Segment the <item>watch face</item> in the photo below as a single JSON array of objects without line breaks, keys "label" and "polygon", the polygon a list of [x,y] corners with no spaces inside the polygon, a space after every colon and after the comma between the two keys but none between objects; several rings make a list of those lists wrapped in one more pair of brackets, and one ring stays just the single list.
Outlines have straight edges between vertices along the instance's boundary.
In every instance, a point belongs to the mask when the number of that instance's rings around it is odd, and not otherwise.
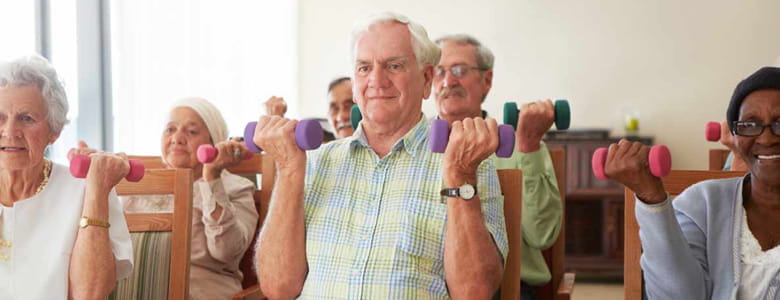
[{"label": "watch face", "polygon": [[467,183],[459,187],[459,193],[461,198],[467,200],[468,200],[472,199],[475,195],[475,191],[474,187],[470,184]]}]

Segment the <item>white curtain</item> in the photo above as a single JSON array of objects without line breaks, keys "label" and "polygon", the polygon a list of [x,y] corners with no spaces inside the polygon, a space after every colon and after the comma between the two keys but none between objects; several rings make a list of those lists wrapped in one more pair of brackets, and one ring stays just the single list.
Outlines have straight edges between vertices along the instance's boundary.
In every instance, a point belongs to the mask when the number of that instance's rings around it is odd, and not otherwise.
[{"label": "white curtain", "polygon": [[220,109],[228,124],[230,136],[242,135],[244,126],[249,121],[255,121],[264,111],[261,103],[271,95],[284,96],[288,103],[288,114],[295,116],[297,64],[297,1],[240,1],[174,0],[158,1],[152,0],[130,1],[110,1],[113,117],[114,125],[114,150],[136,155],[160,155],[160,138],[170,105],[180,98],[194,96],[206,98]]}]

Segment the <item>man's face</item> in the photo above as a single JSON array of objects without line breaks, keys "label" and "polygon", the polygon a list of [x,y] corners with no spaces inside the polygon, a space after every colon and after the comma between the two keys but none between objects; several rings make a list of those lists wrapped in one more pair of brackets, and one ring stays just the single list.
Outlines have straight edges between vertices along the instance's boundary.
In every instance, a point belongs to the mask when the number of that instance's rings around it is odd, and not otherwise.
[{"label": "man's face", "polygon": [[356,101],[361,109],[364,124],[370,127],[379,127],[402,130],[417,123],[420,117],[422,100],[429,96],[433,69],[432,66],[427,66],[421,70],[417,63],[415,55],[413,51],[410,34],[406,25],[395,22],[374,24],[360,36],[356,44],[356,57],[353,80],[353,90]]},{"label": "man's face", "polygon": [[[442,56],[434,74],[433,87],[439,115],[445,119],[453,119],[457,120],[467,117],[481,116],[481,103],[491,88],[492,80],[492,70],[479,71],[478,66],[475,46],[465,43],[451,42],[444,42],[441,46]],[[460,77],[454,76],[452,70],[456,65],[463,71]]]},{"label": "man's face", "polygon": [[331,126],[333,127],[336,138],[339,139],[351,136],[354,132],[350,122],[350,112],[354,102],[353,100],[352,85],[350,80],[344,80],[333,88],[328,94],[329,104],[329,108],[328,119]]}]

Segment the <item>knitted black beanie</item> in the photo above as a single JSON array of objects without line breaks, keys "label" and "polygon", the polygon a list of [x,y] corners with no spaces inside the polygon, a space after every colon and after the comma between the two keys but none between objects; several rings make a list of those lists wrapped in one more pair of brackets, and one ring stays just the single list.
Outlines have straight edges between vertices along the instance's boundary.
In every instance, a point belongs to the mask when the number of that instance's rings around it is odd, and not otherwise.
[{"label": "knitted black beanie", "polygon": [[780,68],[776,67],[763,67],[739,83],[735,89],[727,110],[727,119],[729,128],[733,133],[733,123],[738,120],[741,103],[743,102],[744,98],[754,91],[765,89],[775,89],[780,90]]}]

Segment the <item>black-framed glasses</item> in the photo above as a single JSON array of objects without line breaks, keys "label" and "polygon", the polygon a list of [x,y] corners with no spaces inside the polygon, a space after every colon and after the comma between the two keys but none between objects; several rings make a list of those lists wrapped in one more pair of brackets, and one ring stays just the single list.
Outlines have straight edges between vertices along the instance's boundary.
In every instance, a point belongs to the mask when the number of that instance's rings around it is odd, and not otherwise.
[{"label": "black-framed glasses", "polygon": [[[467,75],[470,70],[486,71],[488,69],[484,68],[474,67],[463,64],[457,64],[449,67],[449,71],[453,77],[457,78],[461,78]],[[447,68],[440,66],[436,66],[434,70],[434,76],[438,78],[442,78],[446,76]]]},{"label": "black-framed glasses", "polygon": [[770,124],[766,124],[766,125],[761,122],[753,121],[733,121],[733,134],[741,136],[750,137],[755,137],[761,135],[766,127],[769,127],[772,133],[777,136],[780,136],[780,121],[775,121]]}]

